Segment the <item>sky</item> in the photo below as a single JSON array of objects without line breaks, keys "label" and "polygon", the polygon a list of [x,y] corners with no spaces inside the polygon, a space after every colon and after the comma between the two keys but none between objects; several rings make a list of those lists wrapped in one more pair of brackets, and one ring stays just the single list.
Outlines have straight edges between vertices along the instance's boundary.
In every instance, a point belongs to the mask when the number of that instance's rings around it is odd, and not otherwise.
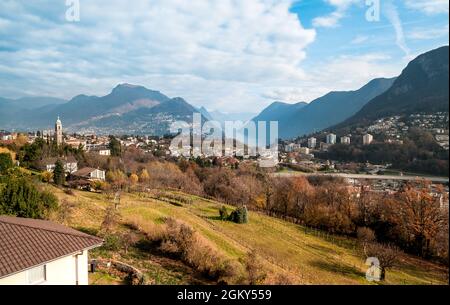
[{"label": "sky", "polygon": [[15,98],[26,96],[49,96],[69,99],[80,94],[105,96],[119,83],[142,85],[150,89],[158,90],[171,97],[181,96],[191,104],[230,113],[260,111],[274,101],[293,103],[302,101],[309,102],[331,91],[356,90],[374,78],[398,76],[410,61],[420,54],[449,43],[449,5],[447,0],[185,0],[32,0],[0,0],[0,97]]}]

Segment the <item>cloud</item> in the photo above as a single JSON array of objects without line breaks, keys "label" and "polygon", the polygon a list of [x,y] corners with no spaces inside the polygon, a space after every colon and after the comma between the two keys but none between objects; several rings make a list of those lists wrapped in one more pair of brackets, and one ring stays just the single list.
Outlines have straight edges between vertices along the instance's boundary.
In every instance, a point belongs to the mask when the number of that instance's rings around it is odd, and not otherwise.
[{"label": "cloud", "polygon": [[298,102],[303,101],[303,99],[305,95],[304,90],[300,88],[295,88],[289,87],[291,88],[278,88],[267,92],[263,94],[263,98],[264,97],[268,99],[276,101],[291,102]]},{"label": "cloud", "polygon": [[406,43],[402,22],[399,15],[397,8],[391,0],[388,0],[383,3],[382,7],[382,11],[384,15],[392,25],[395,31],[396,35],[396,43],[399,48],[405,53],[405,57],[411,58],[411,52],[409,48]]},{"label": "cloud", "polygon": [[339,21],[346,16],[347,10],[354,4],[360,2],[360,0],[324,0],[331,6],[335,7],[335,11],[330,14],[325,16],[321,16],[313,19],[313,27],[336,27],[339,25]]},{"label": "cloud", "polygon": [[449,33],[449,26],[448,24],[443,27],[439,28],[415,28],[410,31],[407,35],[408,39],[415,40],[427,40],[439,38],[444,37],[448,37]]},{"label": "cloud", "polygon": [[405,0],[405,4],[408,8],[421,11],[428,15],[431,15],[444,13],[448,14],[449,12],[449,4],[448,0]]},{"label": "cloud", "polygon": [[362,35],[357,35],[351,42],[351,44],[361,44],[367,41],[368,41],[369,37],[370,36]]},{"label": "cloud", "polygon": [[[316,30],[304,28],[297,15],[289,11],[291,1],[265,0],[191,0],[137,0],[130,2],[115,0],[80,1],[81,21],[75,24],[65,21],[65,0],[58,4],[50,0],[24,1],[5,0],[0,2],[0,53],[3,45],[8,46],[8,51],[0,54],[0,77],[9,81],[0,83],[0,95],[46,94],[69,98],[80,93],[103,95],[119,82],[135,82],[171,95],[182,96],[194,104],[212,103],[231,108],[240,100],[249,101],[249,105],[259,99],[256,88],[292,84],[305,78],[301,65],[306,57],[306,49],[316,38]],[[1,31],[5,27],[11,27],[14,31]]]}]

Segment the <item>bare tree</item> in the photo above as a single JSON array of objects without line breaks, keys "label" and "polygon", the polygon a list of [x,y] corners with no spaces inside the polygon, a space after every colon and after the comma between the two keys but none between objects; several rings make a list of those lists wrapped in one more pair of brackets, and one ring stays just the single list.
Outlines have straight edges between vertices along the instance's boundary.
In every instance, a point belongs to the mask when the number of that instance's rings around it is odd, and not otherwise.
[{"label": "bare tree", "polygon": [[378,259],[379,263],[380,273],[380,280],[384,281],[386,277],[386,271],[391,268],[395,266],[396,262],[397,262],[400,251],[396,246],[389,244],[381,244],[373,242],[369,242],[364,244],[364,253],[366,258],[374,258]]}]

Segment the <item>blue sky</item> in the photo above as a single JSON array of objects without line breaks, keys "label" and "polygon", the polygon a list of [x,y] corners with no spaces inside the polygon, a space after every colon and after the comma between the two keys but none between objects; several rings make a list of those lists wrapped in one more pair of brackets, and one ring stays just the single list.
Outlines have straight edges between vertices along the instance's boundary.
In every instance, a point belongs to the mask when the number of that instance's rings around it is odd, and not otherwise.
[{"label": "blue sky", "polygon": [[290,102],[310,101],[330,91],[357,89],[374,78],[397,76],[410,60],[422,53],[443,45],[448,45],[449,9],[447,0],[380,0],[380,19],[370,23],[366,18],[366,11],[372,7],[362,0],[135,0],[131,2],[116,0],[80,0],[80,21],[71,22],[65,18],[68,7],[65,0],[1,0],[0,5],[0,96],[14,98],[28,95],[53,96],[69,99],[78,94],[105,95],[119,83],[139,84],[162,92],[170,96],[181,96],[196,106],[204,105],[207,109],[234,112],[247,111],[258,112],[275,100]]}]

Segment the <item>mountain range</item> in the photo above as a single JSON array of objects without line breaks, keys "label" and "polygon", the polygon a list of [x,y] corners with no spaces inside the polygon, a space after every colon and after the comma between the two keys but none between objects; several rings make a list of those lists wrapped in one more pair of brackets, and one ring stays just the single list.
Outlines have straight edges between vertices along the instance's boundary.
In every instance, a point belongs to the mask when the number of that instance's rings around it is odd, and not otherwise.
[{"label": "mountain range", "polygon": [[367,103],[372,99],[386,91],[393,83],[395,79],[387,79],[382,78],[373,80],[358,90],[354,91],[331,92],[315,100],[308,104],[304,103],[290,104],[275,102],[253,119],[254,122],[263,121],[278,121],[279,125],[279,136],[284,139],[291,138],[308,134],[328,128],[341,122],[349,118],[360,110]]},{"label": "mountain range", "polygon": [[408,65],[394,83],[387,91],[373,99],[363,107],[360,111],[340,125],[364,124],[380,118],[397,115],[401,115],[417,113],[449,112],[449,46],[444,46],[421,55],[411,62]]},{"label": "mountain range", "polygon": [[449,47],[445,46],[421,55],[410,63],[398,78],[376,78],[356,91],[339,91],[331,92],[309,103],[301,102],[294,104],[275,102],[258,114],[244,113],[225,114],[219,111],[210,112],[204,107],[196,108],[180,97],[171,98],[158,91],[150,90],[142,86],[123,84],[116,86],[108,95],[100,97],[96,96],[79,95],[68,101],[60,99],[43,97],[29,97],[16,100],[0,98],[0,129],[13,130],[35,130],[52,128],[53,123],[58,116],[62,119],[65,130],[69,132],[108,134],[143,134],[162,135],[167,133],[172,122],[180,120],[190,122],[194,112],[201,113],[204,120],[215,120],[223,123],[227,121],[279,121],[279,137],[286,139],[314,133],[335,126],[343,126],[368,122],[384,116],[422,112],[448,111]]}]

